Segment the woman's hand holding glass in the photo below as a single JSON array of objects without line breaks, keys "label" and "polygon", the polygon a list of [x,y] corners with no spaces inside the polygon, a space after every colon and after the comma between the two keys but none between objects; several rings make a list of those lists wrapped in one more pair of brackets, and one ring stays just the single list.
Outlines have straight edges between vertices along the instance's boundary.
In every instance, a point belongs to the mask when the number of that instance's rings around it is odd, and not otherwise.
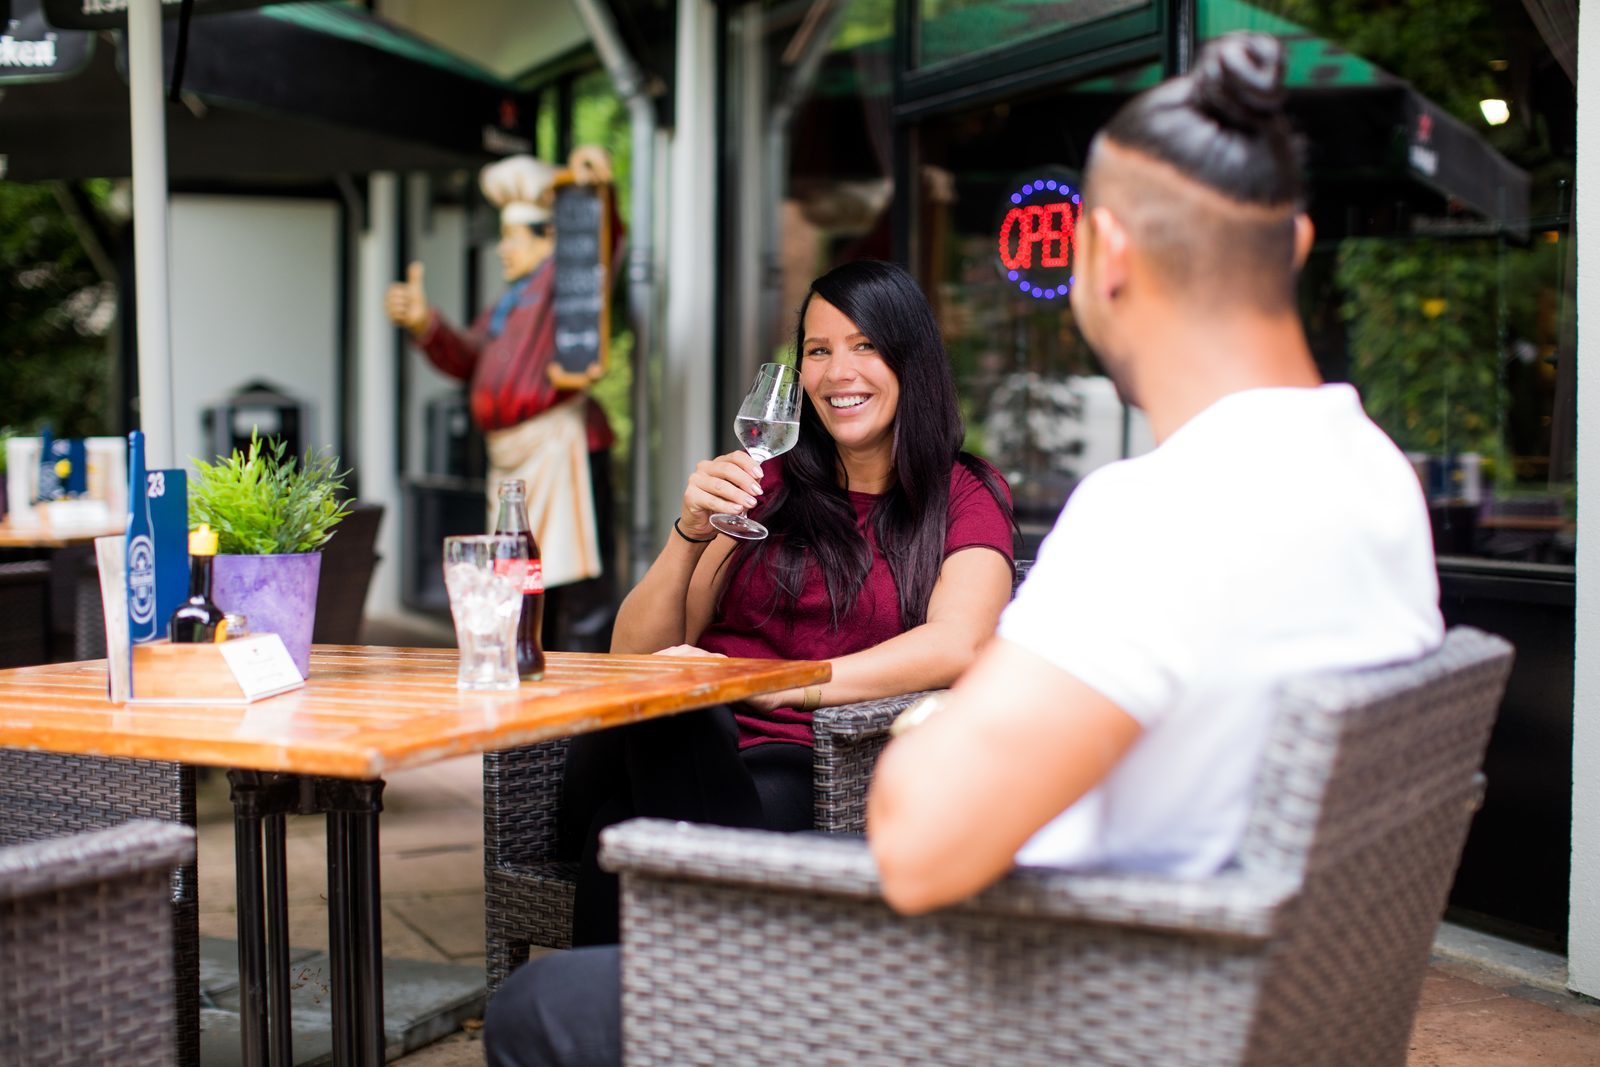
[{"label": "woman's hand holding glass", "polygon": [[715,514],[738,515],[755,506],[762,492],[760,463],[748,453],[740,451],[698,463],[686,486],[678,528],[684,535],[694,538],[711,538],[716,532],[710,521]]}]

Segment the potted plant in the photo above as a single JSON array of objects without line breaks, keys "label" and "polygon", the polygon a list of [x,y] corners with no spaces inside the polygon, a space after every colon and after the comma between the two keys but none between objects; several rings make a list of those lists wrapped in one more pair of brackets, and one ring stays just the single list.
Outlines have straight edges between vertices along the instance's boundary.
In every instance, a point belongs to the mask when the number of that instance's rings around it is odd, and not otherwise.
[{"label": "potted plant", "polygon": [[324,452],[302,461],[286,456],[283,441],[263,442],[253,433],[249,449],[212,463],[196,460],[197,473],[189,490],[189,520],[191,527],[205,522],[218,532],[219,549],[213,570],[213,599],[224,612],[244,614],[253,633],[278,633],[303,676],[307,676],[321,558],[320,550],[349,510],[342,499],[345,472],[339,472],[337,459]]}]

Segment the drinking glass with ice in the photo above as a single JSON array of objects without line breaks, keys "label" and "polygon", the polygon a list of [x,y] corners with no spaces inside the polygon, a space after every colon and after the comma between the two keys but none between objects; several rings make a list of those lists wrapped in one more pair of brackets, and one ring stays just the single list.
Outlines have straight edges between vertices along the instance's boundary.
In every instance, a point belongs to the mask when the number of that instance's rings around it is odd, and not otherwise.
[{"label": "drinking glass with ice", "polygon": [[516,629],[522,607],[524,578],[528,563],[526,543],[516,535],[447,536],[444,541],[444,575],[460,653],[458,688],[471,691],[515,690],[519,683],[515,652]]}]

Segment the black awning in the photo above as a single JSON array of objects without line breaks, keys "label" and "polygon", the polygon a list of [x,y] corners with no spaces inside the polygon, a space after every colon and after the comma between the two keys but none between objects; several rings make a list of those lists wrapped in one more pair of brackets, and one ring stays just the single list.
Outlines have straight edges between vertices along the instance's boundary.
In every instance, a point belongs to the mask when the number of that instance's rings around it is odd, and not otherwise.
[{"label": "black awning", "polygon": [[[192,19],[182,91],[186,104],[167,108],[168,168],[172,180],[311,177],[382,170],[441,170],[475,166],[509,152],[530,150],[535,109],[534,99],[468,62],[366,12],[341,5],[300,3]],[[11,180],[125,176],[132,170],[125,48],[101,37],[80,74],[50,81],[0,81],[0,149]],[[178,30],[171,20],[165,24],[165,52],[169,76]],[[17,15],[37,10],[39,0],[14,0]],[[57,41],[90,35],[59,30]]]}]

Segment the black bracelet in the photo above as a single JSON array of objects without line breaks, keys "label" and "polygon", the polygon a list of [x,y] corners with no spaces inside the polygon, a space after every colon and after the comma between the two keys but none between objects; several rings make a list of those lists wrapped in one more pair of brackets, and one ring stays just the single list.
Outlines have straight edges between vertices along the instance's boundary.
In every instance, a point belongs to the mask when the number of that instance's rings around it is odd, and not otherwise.
[{"label": "black bracelet", "polygon": [[687,542],[698,544],[708,543],[715,540],[717,536],[715,532],[709,537],[701,539],[691,537],[683,532],[679,526],[679,519],[675,518],[673,524],[673,528],[676,533]]}]

